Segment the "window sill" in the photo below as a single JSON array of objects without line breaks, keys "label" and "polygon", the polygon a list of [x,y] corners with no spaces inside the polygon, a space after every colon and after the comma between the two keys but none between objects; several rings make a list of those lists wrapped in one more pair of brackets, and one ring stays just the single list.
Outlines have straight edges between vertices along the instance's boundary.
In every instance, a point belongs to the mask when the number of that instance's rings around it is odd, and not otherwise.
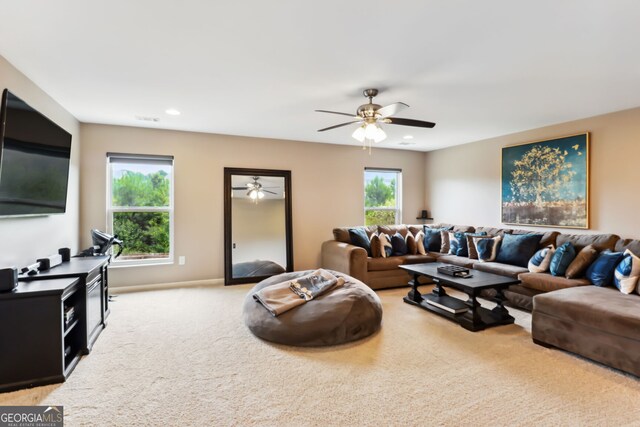
[{"label": "window sill", "polygon": [[124,262],[112,261],[109,267],[111,269],[115,269],[137,267],[143,267],[164,266],[171,265],[175,264],[174,260],[162,260],[164,261],[152,262],[147,261],[135,262]]}]

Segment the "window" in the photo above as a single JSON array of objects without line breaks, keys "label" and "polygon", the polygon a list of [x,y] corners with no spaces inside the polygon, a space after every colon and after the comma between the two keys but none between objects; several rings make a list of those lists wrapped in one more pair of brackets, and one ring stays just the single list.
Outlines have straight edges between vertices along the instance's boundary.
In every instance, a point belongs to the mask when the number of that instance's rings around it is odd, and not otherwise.
[{"label": "window", "polygon": [[107,219],[109,232],[118,236],[124,243],[124,249],[121,256],[113,262],[120,264],[142,264],[171,262],[173,258],[172,244],[173,240],[173,157],[107,153],[108,169],[108,181],[107,185],[108,203]]},{"label": "window", "polygon": [[364,175],[364,191],[365,201],[364,205],[365,221],[365,225],[378,225],[399,224],[402,222],[401,209],[401,192],[402,174],[401,170],[389,169],[381,169],[365,168]]}]

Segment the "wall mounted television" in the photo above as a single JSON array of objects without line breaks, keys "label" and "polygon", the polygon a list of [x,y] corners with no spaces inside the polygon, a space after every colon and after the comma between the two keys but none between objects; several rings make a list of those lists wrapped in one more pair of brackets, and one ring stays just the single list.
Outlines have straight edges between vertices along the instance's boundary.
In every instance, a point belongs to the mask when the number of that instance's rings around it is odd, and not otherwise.
[{"label": "wall mounted television", "polygon": [[0,116],[0,216],[21,216],[44,215],[65,213],[66,206],[72,135],[43,115],[6,89],[2,93]]}]

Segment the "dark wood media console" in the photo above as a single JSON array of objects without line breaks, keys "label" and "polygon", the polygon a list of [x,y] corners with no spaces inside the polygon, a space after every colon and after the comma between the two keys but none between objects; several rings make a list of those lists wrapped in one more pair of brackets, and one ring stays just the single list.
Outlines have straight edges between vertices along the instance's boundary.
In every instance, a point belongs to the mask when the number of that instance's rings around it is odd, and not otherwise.
[{"label": "dark wood media console", "polygon": [[107,267],[110,259],[109,255],[95,257],[75,258],[47,271],[31,276],[20,276],[18,287],[12,292],[0,293],[0,348],[2,352],[0,367],[0,392],[64,381],[70,375],[83,354],[88,354],[105,326],[109,312]]}]

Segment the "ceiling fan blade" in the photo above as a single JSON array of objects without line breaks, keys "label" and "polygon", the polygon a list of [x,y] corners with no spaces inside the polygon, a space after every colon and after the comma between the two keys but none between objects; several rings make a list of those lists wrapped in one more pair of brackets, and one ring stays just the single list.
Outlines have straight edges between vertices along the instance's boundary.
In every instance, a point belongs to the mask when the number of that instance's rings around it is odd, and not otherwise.
[{"label": "ceiling fan blade", "polygon": [[411,119],[401,118],[386,118],[385,123],[408,126],[428,128],[433,128],[436,123],[424,121]]},{"label": "ceiling fan blade", "polygon": [[358,116],[354,114],[350,113],[345,113],[332,111],[326,110],[314,110],[317,112],[329,113],[334,114],[343,115],[355,118],[358,118]]},{"label": "ceiling fan blade", "polygon": [[232,187],[232,190],[243,190],[247,189],[247,187]]},{"label": "ceiling fan blade", "polygon": [[357,121],[353,121],[340,124],[318,130],[318,132],[322,132],[328,130],[334,129],[340,127],[352,124],[362,122],[359,120],[355,120]]},{"label": "ceiling fan blade", "polygon": [[267,190],[263,188],[262,190],[263,192],[272,194],[276,195],[277,193]]},{"label": "ceiling fan blade", "polygon": [[409,107],[410,106],[406,104],[401,102],[397,102],[378,109],[376,112],[381,118],[385,118],[393,115]]}]

